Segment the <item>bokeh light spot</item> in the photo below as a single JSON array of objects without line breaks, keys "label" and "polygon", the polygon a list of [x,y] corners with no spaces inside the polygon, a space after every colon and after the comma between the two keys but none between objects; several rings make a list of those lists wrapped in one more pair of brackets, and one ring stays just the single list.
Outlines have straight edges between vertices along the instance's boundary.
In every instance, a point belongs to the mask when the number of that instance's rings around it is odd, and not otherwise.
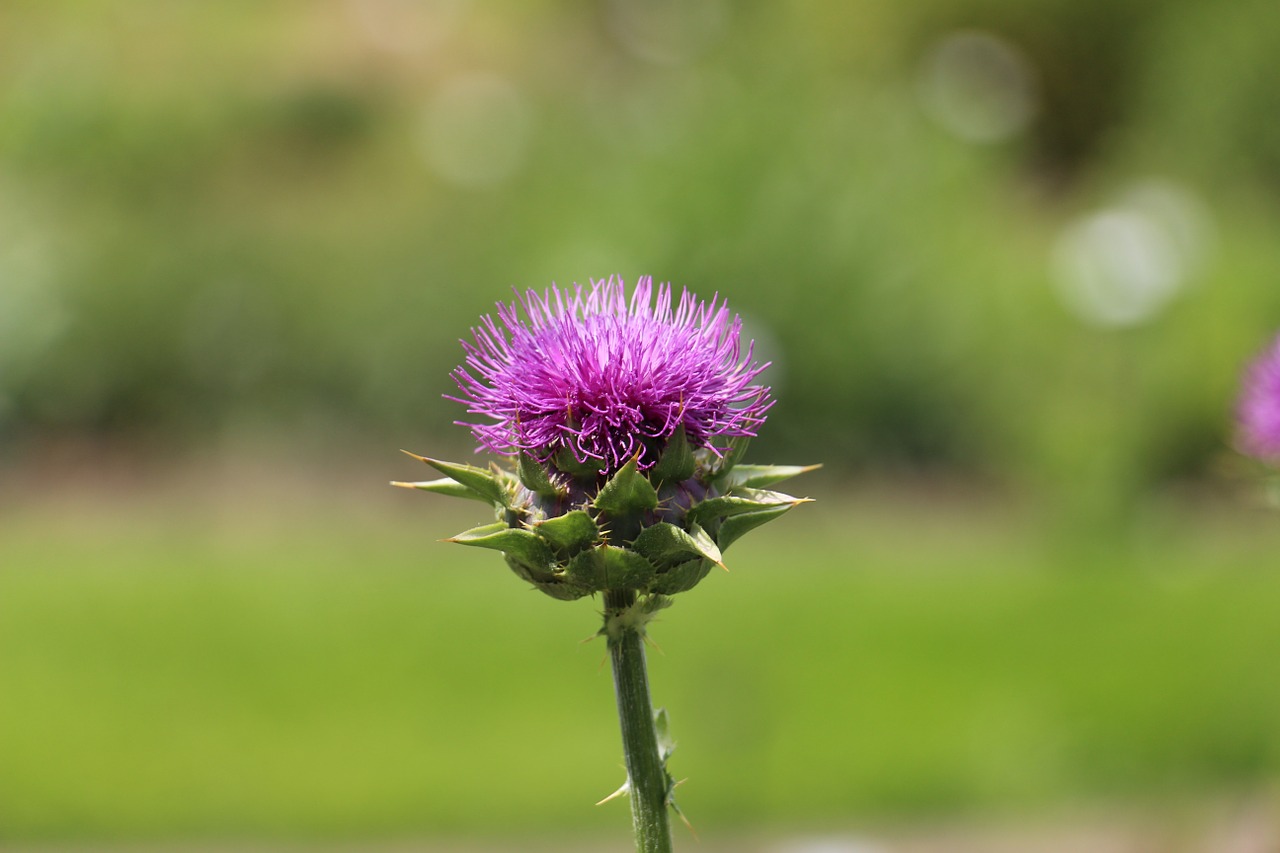
[{"label": "bokeh light spot", "polygon": [[1114,205],[1088,215],[1067,226],[1059,238],[1054,251],[1053,266],[1058,291],[1065,305],[1086,323],[1104,327],[1129,327],[1153,320],[1186,285],[1205,262],[1211,242],[1210,217],[1193,193],[1177,184],[1156,178],[1130,184]]},{"label": "bokeh light spot", "polygon": [[1072,225],[1060,238],[1054,257],[1060,294],[1067,306],[1085,321],[1095,325],[1120,327],[1137,325],[1154,317],[1175,293],[1182,273],[1172,241],[1151,219],[1134,211],[1114,209],[1096,213]]},{"label": "bokeh light spot", "polygon": [[1030,61],[1022,51],[1009,41],[983,31],[965,30],[950,34],[938,42],[925,57],[918,80],[918,94],[923,107],[942,127],[963,140],[978,143],[992,143],[1005,140],[1023,131],[1038,111],[1039,97],[1036,75]]}]

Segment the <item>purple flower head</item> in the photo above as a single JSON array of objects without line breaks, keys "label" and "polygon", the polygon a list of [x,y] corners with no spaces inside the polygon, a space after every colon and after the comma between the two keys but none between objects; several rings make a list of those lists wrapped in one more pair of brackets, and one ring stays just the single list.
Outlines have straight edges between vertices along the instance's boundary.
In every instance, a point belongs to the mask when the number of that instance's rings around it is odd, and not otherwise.
[{"label": "purple flower head", "polygon": [[1246,454],[1270,462],[1280,461],[1280,338],[1278,338],[1245,369],[1241,395],[1237,405],[1238,446]]},{"label": "purple flower head", "polygon": [[640,468],[652,467],[666,443],[682,425],[691,446],[716,448],[717,439],[755,435],[773,401],[768,388],[753,381],[769,365],[753,362],[753,344],[740,346],[741,320],[717,297],[706,303],[684,289],[674,309],[670,284],[658,285],[655,300],[651,278],[641,278],[628,301],[624,281],[615,277],[583,287],[517,293],[517,302],[497,305],[497,320],[487,315],[473,332],[474,343],[463,342],[467,360],[451,374],[458,385],[469,413],[491,419],[492,423],[468,423],[481,448],[506,455],[525,452],[544,463],[566,450],[579,463],[599,464],[608,474],[638,455]]}]

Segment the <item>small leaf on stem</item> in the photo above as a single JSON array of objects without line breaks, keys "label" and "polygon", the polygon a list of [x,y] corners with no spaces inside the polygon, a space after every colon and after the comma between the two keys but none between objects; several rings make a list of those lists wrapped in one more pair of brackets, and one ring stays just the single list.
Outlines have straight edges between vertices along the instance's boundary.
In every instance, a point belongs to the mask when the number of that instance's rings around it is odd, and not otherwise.
[{"label": "small leaf on stem", "polygon": [[599,528],[588,512],[582,510],[575,510],[560,516],[554,517],[535,524],[532,530],[559,551],[573,553],[591,545],[599,538]]},{"label": "small leaf on stem", "polygon": [[688,518],[701,523],[707,523],[712,519],[784,506],[788,508],[811,500],[806,498],[799,498],[773,491],[740,487],[724,495],[706,500],[692,506],[688,513]]},{"label": "small leaf on stem", "polygon": [[638,455],[631,459],[606,483],[600,489],[593,504],[596,509],[606,512],[613,516],[623,516],[638,513],[656,508],[659,501],[657,493],[652,484],[638,471]]},{"label": "small leaf on stem", "polygon": [[401,451],[429,465],[448,477],[477,492],[496,505],[503,507],[511,506],[512,498],[510,485],[508,481],[511,475],[492,469],[486,469],[464,464],[447,462],[417,455],[406,451]]},{"label": "small leaf on stem", "polygon": [[738,465],[724,477],[724,488],[729,489],[740,487],[763,488],[782,482],[795,476],[815,470],[823,466],[819,464],[806,466],[768,465]]},{"label": "small leaf on stem", "polygon": [[531,491],[546,497],[562,497],[568,490],[562,485],[557,483],[547,471],[545,467],[527,454],[521,452],[519,456],[517,470],[519,479],[523,485]]},{"label": "small leaf on stem", "polygon": [[650,471],[650,477],[654,483],[673,482],[681,482],[692,477],[696,466],[695,456],[687,438],[685,427],[682,423],[668,441],[658,461]]},{"label": "small leaf on stem", "polygon": [[727,550],[730,545],[743,535],[751,530],[777,518],[789,511],[796,503],[791,503],[766,509],[737,514],[724,519],[719,528],[717,535],[719,547],[723,550]]},{"label": "small leaf on stem", "polygon": [[720,550],[710,536],[695,523],[689,532],[665,521],[646,527],[635,540],[632,547],[660,567],[670,566],[687,560],[692,557],[708,559],[723,567],[723,560]]},{"label": "small leaf on stem", "polygon": [[447,540],[459,544],[498,550],[534,566],[550,566],[554,561],[554,556],[546,543],[531,531],[521,528],[513,528],[500,521],[470,529]]},{"label": "small leaf on stem", "polygon": [[449,477],[436,480],[419,482],[412,482],[392,481],[391,485],[398,487],[416,489],[452,497],[471,499],[491,504],[491,499]]}]

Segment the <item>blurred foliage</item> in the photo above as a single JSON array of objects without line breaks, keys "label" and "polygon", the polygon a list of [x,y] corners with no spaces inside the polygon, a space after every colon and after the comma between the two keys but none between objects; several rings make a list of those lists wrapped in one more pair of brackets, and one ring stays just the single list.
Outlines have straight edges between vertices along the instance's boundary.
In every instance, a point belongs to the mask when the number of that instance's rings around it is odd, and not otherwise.
[{"label": "blurred foliage", "polygon": [[[730,298],[760,341],[781,401],[757,451],[762,457],[854,467],[947,466],[1032,487],[1081,525],[1127,513],[1140,497],[1167,480],[1203,476],[1225,444],[1237,366],[1280,320],[1277,90],[1260,71],[1280,49],[1276,11],[1256,3],[965,0],[906,3],[600,3],[365,0],[202,4],[160,0],[13,4],[0,8],[0,435],[12,449],[37,436],[85,432],[158,441],[202,441],[229,429],[350,430],[423,450],[461,411],[439,399],[467,328],[511,288],[643,274]],[[1091,323],[1060,296],[1054,261],[1071,227],[1153,181],[1177,190],[1197,259],[1176,269],[1177,292],[1133,321]],[[1025,118],[976,140],[965,121],[1023,91]],[[970,65],[946,65],[939,44],[978,32]],[[1126,249],[1108,286],[1125,298]]]}]

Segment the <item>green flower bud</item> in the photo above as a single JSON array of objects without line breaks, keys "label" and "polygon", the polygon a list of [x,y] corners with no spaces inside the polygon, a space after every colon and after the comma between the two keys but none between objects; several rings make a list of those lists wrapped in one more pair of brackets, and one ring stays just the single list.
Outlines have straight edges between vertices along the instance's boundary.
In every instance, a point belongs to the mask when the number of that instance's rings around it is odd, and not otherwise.
[{"label": "green flower bud", "polygon": [[681,428],[660,450],[659,460],[647,470],[639,469],[638,454],[607,477],[594,467],[557,457],[541,464],[525,453],[518,456],[514,472],[493,466],[487,469],[411,455],[447,476],[422,482],[397,482],[393,485],[486,502],[494,508],[496,521],[466,531],[445,541],[500,551],[514,574],[552,597],[566,601],[613,590],[629,590],[645,596],[669,596],[694,588],[715,566],[725,568],[723,552],[742,535],[807,501],[766,488],[819,466],[737,465],[746,442],[738,442],[723,454],[691,450]]}]

